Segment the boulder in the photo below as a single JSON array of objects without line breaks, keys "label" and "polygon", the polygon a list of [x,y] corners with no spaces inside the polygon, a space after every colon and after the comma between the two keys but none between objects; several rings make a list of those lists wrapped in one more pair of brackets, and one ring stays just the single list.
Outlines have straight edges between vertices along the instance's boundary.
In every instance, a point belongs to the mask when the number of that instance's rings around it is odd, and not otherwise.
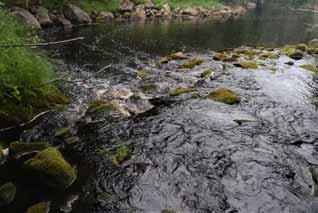
[{"label": "boulder", "polygon": [[65,27],[71,27],[72,25],[71,21],[69,21],[69,20],[65,18],[64,14],[57,14],[56,16],[57,24]]},{"label": "boulder", "polygon": [[9,182],[4,184],[0,187],[0,207],[3,206],[8,205],[14,200],[16,192],[16,187],[13,183]]},{"label": "boulder", "polygon": [[50,147],[44,150],[39,153],[34,157],[24,162],[24,168],[28,171],[33,174],[49,186],[56,187],[64,189],[69,187],[75,180],[77,176],[74,168],[65,160],[60,152],[55,148]]},{"label": "boulder", "polygon": [[122,12],[130,12],[134,11],[135,3],[129,0],[121,0],[120,3],[119,11],[120,10]]},{"label": "boulder", "polygon": [[35,16],[40,24],[44,27],[49,26],[53,24],[53,22],[50,18],[49,13],[47,9],[41,6],[39,6],[35,8]]},{"label": "boulder", "polygon": [[14,7],[13,10],[13,14],[21,21],[32,28],[37,29],[41,29],[41,26],[37,19],[28,11],[22,8],[16,7]]},{"label": "boulder", "polygon": [[72,4],[67,4],[69,5],[66,5],[63,11],[66,18],[69,19],[72,23],[79,24],[87,24],[92,22],[92,21],[89,15],[81,9],[78,7]]},{"label": "boulder", "polygon": [[315,39],[311,40],[308,44],[309,46],[314,48],[318,48],[318,39]]},{"label": "boulder", "polygon": [[102,21],[106,21],[113,20],[114,18],[114,17],[113,13],[109,12],[99,12],[97,15],[97,20]]},{"label": "boulder", "polygon": [[215,101],[220,102],[231,105],[236,104],[240,102],[240,97],[235,93],[231,90],[227,88],[219,88],[213,91],[208,94],[207,98]]},{"label": "boulder", "polygon": [[171,17],[172,15],[171,9],[169,5],[170,4],[165,4],[162,6],[162,10],[161,13],[162,11],[161,15],[164,17]]}]

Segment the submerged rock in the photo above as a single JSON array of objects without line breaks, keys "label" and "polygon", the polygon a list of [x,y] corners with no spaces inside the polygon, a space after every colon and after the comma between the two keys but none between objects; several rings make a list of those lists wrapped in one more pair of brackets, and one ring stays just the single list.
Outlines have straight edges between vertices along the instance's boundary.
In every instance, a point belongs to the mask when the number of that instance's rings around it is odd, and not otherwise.
[{"label": "submerged rock", "polygon": [[215,101],[222,102],[228,104],[235,104],[240,102],[240,97],[235,93],[229,89],[225,88],[219,88],[215,90],[208,94],[207,98],[208,98]]},{"label": "submerged rock", "polygon": [[16,187],[13,183],[9,182],[5,184],[3,184],[0,188],[0,207],[3,206],[8,205],[14,200],[16,192]]},{"label": "submerged rock", "polygon": [[39,152],[51,146],[48,142],[14,142],[9,144],[9,151],[12,156],[16,158],[18,158],[24,155],[30,154]]},{"label": "submerged rock", "polygon": [[170,92],[170,96],[178,96],[182,94],[188,93],[196,91],[196,90],[195,88],[180,87],[176,88],[173,92]]},{"label": "submerged rock", "polygon": [[50,203],[48,202],[41,202],[39,203],[38,203],[32,206],[27,209],[26,213],[48,213],[50,210]]},{"label": "submerged rock", "polygon": [[28,160],[24,163],[24,167],[38,177],[45,183],[50,186],[62,188],[68,188],[75,180],[77,175],[74,168],[64,159],[62,155],[57,149],[53,148],[48,148],[37,154],[35,157]]}]

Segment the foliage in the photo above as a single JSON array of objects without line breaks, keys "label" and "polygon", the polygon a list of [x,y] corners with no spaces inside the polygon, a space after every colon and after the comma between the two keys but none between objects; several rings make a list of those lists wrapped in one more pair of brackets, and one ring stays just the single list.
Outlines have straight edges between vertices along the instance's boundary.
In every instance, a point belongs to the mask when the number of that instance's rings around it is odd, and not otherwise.
[{"label": "foliage", "polygon": [[[53,77],[53,66],[52,66],[43,52],[36,50],[32,50],[26,47],[2,47],[0,53],[0,118],[6,123],[16,123],[30,119],[34,114],[46,109],[64,104],[68,101],[54,86],[45,83]],[[0,9],[0,45],[21,44],[33,42],[36,42],[38,39],[33,33],[18,23],[16,21],[13,17],[6,12]]]},{"label": "foliage", "polygon": [[184,8],[196,6],[201,6],[205,8],[215,8],[223,6],[221,5],[223,4],[216,0],[154,0],[155,4],[161,6],[165,4],[169,4],[172,8],[176,8],[179,7]]}]

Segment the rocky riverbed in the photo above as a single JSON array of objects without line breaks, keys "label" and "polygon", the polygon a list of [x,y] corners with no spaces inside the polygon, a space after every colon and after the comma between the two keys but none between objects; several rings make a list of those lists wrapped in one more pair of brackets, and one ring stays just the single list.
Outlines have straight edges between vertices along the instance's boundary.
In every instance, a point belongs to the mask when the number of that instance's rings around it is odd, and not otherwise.
[{"label": "rocky riverbed", "polygon": [[[64,81],[63,86],[72,98],[71,104],[63,111],[49,114],[30,130],[23,133],[20,140],[29,142],[40,141],[49,141],[51,145],[59,148],[63,154],[76,168],[78,178],[68,190],[54,192],[57,196],[45,193],[43,188],[34,189],[26,180],[8,174],[10,167],[20,165],[9,160],[4,164],[6,180],[15,182],[17,186],[17,197],[6,210],[12,209],[19,213],[35,203],[51,201],[51,211],[98,212],[265,212],[315,212],[317,180],[317,140],[318,136],[317,103],[317,58],[318,49],[317,40],[313,40],[310,44],[291,45],[280,48],[255,48],[243,47],[216,52],[208,51],[204,53],[178,52],[148,60],[138,60],[134,66],[125,67],[122,71],[128,80],[118,82],[98,77],[113,67],[107,67],[94,74],[82,72],[70,72]],[[24,198],[22,191],[30,193],[32,197]]]}]

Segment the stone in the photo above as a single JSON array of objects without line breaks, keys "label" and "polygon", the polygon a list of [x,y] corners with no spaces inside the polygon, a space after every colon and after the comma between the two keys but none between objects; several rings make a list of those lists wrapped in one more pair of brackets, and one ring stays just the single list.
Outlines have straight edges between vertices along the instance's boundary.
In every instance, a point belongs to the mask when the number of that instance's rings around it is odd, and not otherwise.
[{"label": "stone", "polygon": [[182,52],[177,52],[172,54],[171,53],[170,58],[173,60],[183,60],[188,59],[188,56],[186,55]]},{"label": "stone", "polygon": [[311,47],[314,48],[318,48],[318,39],[313,39],[307,44]]},{"label": "stone", "polygon": [[45,8],[41,6],[39,6],[35,8],[35,16],[40,24],[40,25],[44,27],[50,26],[54,23],[53,22],[50,18],[49,14],[48,9]]},{"label": "stone", "polygon": [[303,58],[304,57],[304,53],[299,51],[295,51],[293,52],[288,54],[289,57],[295,60],[299,60]]},{"label": "stone", "polygon": [[120,3],[119,11],[120,10],[122,12],[132,12],[134,10],[135,4],[135,3],[129,0],[121,0]]},{"label": "stone", "polygon": [[72,4],[67,4],[63,10],[65,17],[71,21],[72,23],[79,24],[88,24],[92,22],[92,21],[89,15],[88,14],[78,7]]},{"label": "stone", "polygon": [[48,213],[50,210],[50,203],[48,202],[41,202],[36,204],[35,204],[28,208],[26,212],[27,213]]},{"label": "stone", "polygon": [[172,16],[171,7],[170,8],[169,4],[164,4],[162,7],[162,11],[161,15],[164,17],[171,17]]},{"label": "stone", "polygon": [[37,153],[51,146],[48,142],[21,142],[17,141],[19,142],[13,142],[9,144],[9,149],[10,155],[14,157],[14,158],[18,158],[24,155],[30,154],[33,153]]},{"label": "stone", "polygon": [[246,4],[246,8],[249,10],[255,9],[257,6],[257,4],[253,2],[249,2]]},{"label": "stone", "polygon": [[146,17],[146,13],[144,5],[138,5],[135,7],[135,11],[132,15],[133,18],[141,19],[145,19]]},{"label": "stone", "polygon": [[69,20],[65,18],[64,14],[58,14],[56,15],[57,19],[57,24],[65,27],[71,27],[72,25],[71,21],[69,21]]},{"label": "stone", "polygon": [[146,9],[151,9],[155,7],[155,5],[153,1],[151,0],[146,0],[144,3]]},{"label": "stone", "polygon": [[102,21],[106,21],[113,20],[114,18],[114,16],[112,12],[108,12],[102,11],[104,12],[100,12],[97,14],[97,18],[95,19]]},{"label": "stone", "polygon": [[51,147],[44,150],[39,153],[34,157],[24,162],[24,168],[31,173],[36,177],[37,177],[49,186],[54,187],[65,189],[69,187],[75,180],[77,176],[74,168],[65,160],[60,152],[55,148]]},{"label": "stone", "polygon": [[13,183],[9,182],[7,183],[6,183],[1,186],[0,187],[0,207],[7,205],[8,205],[14,200],[16,192],[16,187]]},{"label": "stone", "polygon": [[41,26],[37,19],[28,11],[22,8],[17,7],[13,7],[13,16],[14,14],[17,18],[17,19],[21,21],[32,28],[37,29],[41,29]]},{"label": "stone", "polygon": [[234,62],[234,66],[248,69],[249,68],[253,68],[251,69],[255,68],[258,68],[258,66],[256,62],[252,61],[239,61],[235,63]]},{"label": "stone", "polygon": [[199,58],[194,58],[180,65],[179,68],[186,69],[191,69],[195,67],[196,66],[201,65],[204,61],[203,59]]},{"label": "stone", "polygon": [[182,15],[191,16],[198,16],[200,13],[200,11],[195,8],[187,8],[182,11]]},{"label": "stone", "polygon": [[219,88],[209,93],[207,97],[208,98],[215,101],[224,103],[229,104],[231,105],[236,104],[240,102],[240,97],[235,93],[229,89],[225,88]]}]

